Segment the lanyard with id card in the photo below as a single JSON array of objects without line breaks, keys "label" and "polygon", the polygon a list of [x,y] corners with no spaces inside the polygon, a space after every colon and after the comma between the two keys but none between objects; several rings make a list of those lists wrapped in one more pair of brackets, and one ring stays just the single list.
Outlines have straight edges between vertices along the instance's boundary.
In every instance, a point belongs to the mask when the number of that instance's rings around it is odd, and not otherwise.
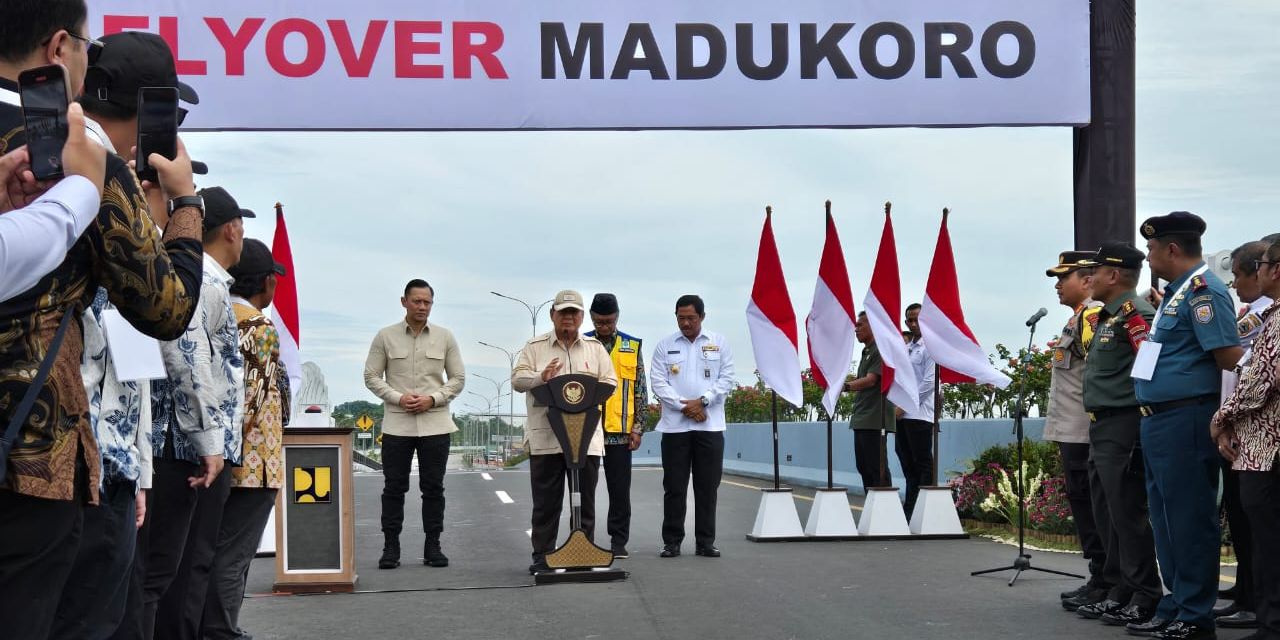
[{"label": "lanyard with id card", "polygon": [[1155,316],[1157,320],[1152,326],[1147,339],[1142,342],[1136,355],[1130,377],[1141,380],[1150,381],[1154,375],[1157,362],[1162,349],[1162,344],[1156,341],[1158,330],[1158,322],[1162,318],[1167,307],[1172,303],[1176,303],[1185,292],[1193,280],[1207,271],[1208,264],[1202,266],[1185,279],[1181,286],[1163,301]]}]

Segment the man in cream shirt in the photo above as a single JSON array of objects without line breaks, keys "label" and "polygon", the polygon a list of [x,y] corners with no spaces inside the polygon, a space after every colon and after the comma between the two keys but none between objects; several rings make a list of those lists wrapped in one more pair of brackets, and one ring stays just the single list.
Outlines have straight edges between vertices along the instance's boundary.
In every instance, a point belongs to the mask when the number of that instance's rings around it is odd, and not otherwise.
[{"label": "man in cream shirt", "polygon": [[371,345],[364,372],[365,386],[383,400],[382,446],[385,482],[382,498],[381,523],[385,538],[384,550],[379,562],[379,569],[392,569],[398,566],[400,553],[399,536],[403,526],[404,505],[413,455],[418,454],[423,526],[425,534],[423,563],[433,567],[446,567],[449,563],[440,546],[445,503],[443,482],[450,446],[450,434],[457,430],[447,406],[464,388],[465,371],[459,348],[453,335],[448,329],[428,322],[434,300],[434,290],[426,281],[415,279],[407,283],[401,302],[406,311],[405,319],[379,331]]},{"label": "man in cream shirt", "polygon": [[[529,341],[522,350],[512,374],[512,387],[517,392],[526,393],[527,417],[525,433],[528,451],[533,507],[531,525],[532,558],[531,573],[546,570],[545,555],[555,550],[567,470],[562,450],[551,429],[547,407],[535,405],[534,397],[527,392],[559,375],[576,374],[595,375],[601,382],[617,386],[617,380],[609,353],[597,339],[579,334],[585,311],[581,294],[566,289],[556,295],[550,313],[554,329]],[[581,522],[588,539],[594,539],[595,510],[594,499],[600,461],[604,453],[604,437],[598,423],[588,449],[589,463],[580,470]]]}]

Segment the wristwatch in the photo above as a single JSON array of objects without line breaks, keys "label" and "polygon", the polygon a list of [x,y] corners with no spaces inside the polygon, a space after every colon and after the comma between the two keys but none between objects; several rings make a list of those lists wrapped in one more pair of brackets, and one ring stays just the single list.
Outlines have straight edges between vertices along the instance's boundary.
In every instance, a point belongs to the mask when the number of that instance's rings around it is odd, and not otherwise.
[{"label": "wristwatch", "polygon": [[707,397],[703,396],[699,398],[703,407],[707,407],[709,404]]},{"label": "wristwatch", "polygon": [[202,197],[198,195],[191,195],[189,196],[181,196],[173,198],[168,201],[168,213],[171,217],[179,208],[191,207],[196,208],[199,212],[203,220],[205,213],[204,202]]}]

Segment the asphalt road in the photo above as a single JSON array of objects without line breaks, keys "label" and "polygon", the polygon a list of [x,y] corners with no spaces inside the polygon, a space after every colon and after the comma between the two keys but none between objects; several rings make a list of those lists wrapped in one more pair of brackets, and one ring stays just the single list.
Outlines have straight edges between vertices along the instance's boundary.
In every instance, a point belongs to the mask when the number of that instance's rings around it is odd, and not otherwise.
[{"label": "asphalt road", "polygon": [[[443,549],[452,561],[447,569],[421,565],[420,501],[407,499],[403,566],[386,572],[376,568],[382,544],[379,522],[381,477],[373,474],[356,477],[358,594],[272,596],[274,558],[255,559],[240,623],[257,639],[359,638],[369,640],[420,638],[472,638],[767,639],[932,638],[951,640],[976,638],[1124,638],[1124,631],[1080,618],[1061,609],[1057,593],[1078,586],[1077,580],[1040,573],[1025,573],[1012,588],[1006,586],[1010,573],[971,578],[970,571],[1011,564],[1017,550],[987,540],[752,544],[743,538],[754,522],[761,481],[727,477],[719,492],[718,532],[723,558],[709,559],[692,555],[692,507],[684,556],[660,560],[661,471],[636,467],[633,488],[632,558],[614,563],[630,571],[629,580],[614,583],[534,586],[529,574],[529,477],[524,471],[450,472],[446,480],[447,511]],[[1081,573],[1085,564],[1078,554],[1033,552],[1033,565]],[[608,546],[602,518],[608,500],[601,485],[597,500],[602,512],[598,540]],[[797,504],[803,521],[811,504],[800,489]],[[1234,640],[1247,633],[1222,631],[1220,638]]]}]

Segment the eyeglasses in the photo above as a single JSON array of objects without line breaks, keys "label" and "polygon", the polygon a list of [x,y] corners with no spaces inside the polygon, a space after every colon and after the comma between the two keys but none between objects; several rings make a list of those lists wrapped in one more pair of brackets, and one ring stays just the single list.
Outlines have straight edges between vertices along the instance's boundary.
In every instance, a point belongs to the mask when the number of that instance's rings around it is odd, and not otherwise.
[{"label": "eyeglasses", "polygon": [[84,43],[87,49],[87,57],[89,65],[95,65],[100,57],[105,45],[101,41],[76,34],[68,30],[69,36]]},{"label": "eyeglasses", "polygon": [[[70,29],[66,29],[65,31],[69,37],[76,39],[85,43],[87,51],[87,59],[90,66],[95,65],[100,57],[105,45],[101,41],[76,34]],[[46,45],[52,40],[52,36],[41,44]]]},{"label": "eyeglasses", "polygon": [[1260,269],[1262,265],[1271,265],[1280,264],[1280,261],[1256,260],[1253,263],[1255,272]]}]

